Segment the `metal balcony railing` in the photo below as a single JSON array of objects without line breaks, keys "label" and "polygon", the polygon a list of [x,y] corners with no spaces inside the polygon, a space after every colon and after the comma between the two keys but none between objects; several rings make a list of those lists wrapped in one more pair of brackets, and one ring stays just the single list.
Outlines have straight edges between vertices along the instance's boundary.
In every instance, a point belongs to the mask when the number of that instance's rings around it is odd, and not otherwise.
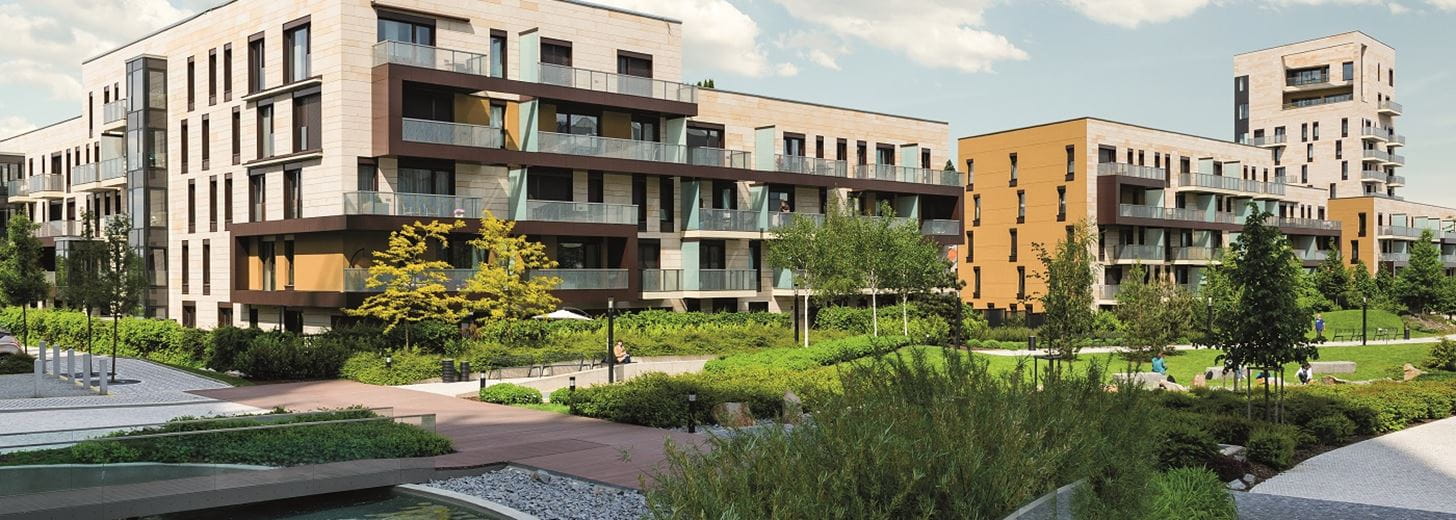
[{"label": "metal balcony railing", "polygon": [[726,231],[759,231],[758,212],[747,210],[700,208],[697,226],[689,228],[695,230]]},{"label": "metal balcony railing", "polygon": [[539,81],[543,83],[595,91],[622,94],[689,103],[696,103],[697,95],[697,87],[692,85],[643,77],[604,72],[539,62]]},{"label": "metal balcony railing", "polygon": [[931,236],[958,236],[964,231],[960,220],[948,219],[924,219],[921,223],[921,234]]},{"label": "metal balcony railing", "polygon": [[[1128,204],[1119,204],[1119,216],[1130,218],[1140,218],[1200,222],[1221,222],[1226,219],[1219,217],[1209,218],[1206,211],[1202,210],[1186,208],[1174,208],[1155,206]],[[1232,220],[1232,214],[1226,220]]]},{"label": "metal balcony railing", "polygon": [[848,163],[843,161],[801,156],[785,155],[775,155],[775,169],[780,172],[837,177],[848,177],[849,167]]},{"label": "metal balcony railing", "polygon": [[621,290],[629,288],[628,270],[624,269],[540,269],[530,271],[528,277],[533,278],[550,276],[558,278],[560,282],[555,289],[560,290]]},{"label": "metal balcony railing", "polygon": [[498,149],[504,146],[503,128],[497,126],[479,125],[409,118],[402,118],[401,138],[405,141],[436,144]]},{"label": "metal balcony railing", "polygon": [[683,290],[681,280],[682,269],[642,269],[642,288],[643,292],[674,292]]},{"label": "metal balcony railing", "polygon": [[489,75],[489,62],[485,54],[447,49],[407,42],[387,40],[374,44],[374,65],[396,64],[452,72],[485,76]]},{"label": "metal balcony railing", "polygon": [[698,273],[698,287],[688,289],[702,291],[734,291],[757,290],[759,282],[759,270],[721,269],[700,269]]},{"label": "metal balcony railing", "polygon": [[478,197],[396,192],[355,191],[343,193],[344,201],[344,213],[348,215],[377,215],[446,218],[480,218],[483,213],[482,199]]},{"label": "metal balcony railing", "polygon": [[[369,272],[368,268],[345,268],[343,272],[344,284],[344,292],[380,292],[384,291],[384,286],[368,287]],[[441,283],[447,291],[460,291],[475,273],[477,269],[465,268],[445,269],[437,271],[445,275],[445,279]],[[422,274],[414,281],[418,284],[436,283],[434,278]],[[385,279],[386,283],[391,279]]]},{"label": "metal balcony railing", "polygon": [[769,214],[768,225],[770,229],[776,229],[784,227],[788,225],[796,219],[806,219],[811,220],[816,224],[821,226],[824,222],[824,215],[815,213],[781,212],[773,212]]},{"label": "metal balcony railing", "polygon": [[108,124],[125,119],[127,111],[127,99],[117,99],[103,105],[103,124]]},{"label": "metal balcony railing", "polygon": [[1120,163],[1099,163],[1097,168],[1098,176],[1119,176],[1158,180],[1166,180],[1166,169],[1153,167]]},{"label": "metal balcony railing", "polygon": [[854,178],[894,181],[900,182],[954,186],[961,185],[959,172],[926,168],[881,164],[866,164],[854,166],[853,174]]},{"label": "metal balcony railing", "polygon": [[635,205],[539,200],[527,200],[525,214],[515,216],[515,220],[534,221],[617,224],[636,224],[638,220],[637,209]]}]

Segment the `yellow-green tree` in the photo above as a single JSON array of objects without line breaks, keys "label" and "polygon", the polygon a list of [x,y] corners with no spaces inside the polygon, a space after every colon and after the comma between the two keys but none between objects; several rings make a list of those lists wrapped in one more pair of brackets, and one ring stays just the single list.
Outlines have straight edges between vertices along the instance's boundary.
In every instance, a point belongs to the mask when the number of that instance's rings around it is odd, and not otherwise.
[{"label": "yellow-green tree", "polygon": [[415,323],[428,320],[457,323],[470,315],[470,303],[463,295],[448,288],[450,264],[432,254],[432,246],[447,247],[449,233],[464,226],[460,221],[448,222],[432,221],[426,224],[417,221],[391,233],[386,250],[373,252],[374,264],[368,268],[367,288],[383,290],[366,298],[358,307],[346,310],[349,315],[378,319],[386,324],[386,334],[404,322],[406,348],[410,343],[410,328]]},{"label": "yellow-green tree", "polygon": [[470,299],[472,308],[478,313],[481,321],[509,319],[523,319],[553,311],[560,301],[550,293],[560,282],[560,278],[551,276],[531,276],[531,270],[556,268],[557,263],[546,254],[544,245],[512,233],[516,223],[497,218],[488,210],[483,213],[478,236],[468,243],[476,249],[481,260],[462,292]]}]

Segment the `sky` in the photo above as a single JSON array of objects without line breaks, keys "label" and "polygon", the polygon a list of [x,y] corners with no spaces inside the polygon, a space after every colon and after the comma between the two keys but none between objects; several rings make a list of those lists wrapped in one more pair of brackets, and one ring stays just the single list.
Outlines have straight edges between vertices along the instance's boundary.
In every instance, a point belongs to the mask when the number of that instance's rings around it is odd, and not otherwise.
[{"label": "sky", "polygon": [[[1232,59],[1234,54],[1358,29],[1397,49],[1396,99],[1406,107],[1395,128],[1408,138],[1405,194],[1415,200],[1456,207],[1456,182],[1441,177],[1456,170],[1456,0],[592,0],[601,3],[675,18],[684,21],[684,82],[712,78],[720,88],[950,122],[951,138],[1077,117],[1093,116],[1225,139],[1232,138]],[[0,137],[79,114],[83,95],[78,79],[79,61],[214,4],[219,0],[0,0],[0,26],[9,28],[0,43]]]}]

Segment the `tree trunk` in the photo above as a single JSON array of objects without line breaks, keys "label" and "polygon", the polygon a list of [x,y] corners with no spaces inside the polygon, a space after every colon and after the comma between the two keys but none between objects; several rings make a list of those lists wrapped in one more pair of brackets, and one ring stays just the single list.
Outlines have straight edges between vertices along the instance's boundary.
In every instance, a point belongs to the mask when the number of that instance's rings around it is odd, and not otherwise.
[{"label": "tree trunk", "polygon": [[407,350],[410,347],[411,341],[411,325],[408,321],[404,323],[405,327],[405,338],[406,344],[405,346]]},{"label": "tree trunk", "polygon": [[117,345],[119,333],[119,313],[113,312],[113,334],[111,354],[112,360],[112,364],[110,376],[111,382],[115,383],[116,377],[116,373]]},{"label": "tree trunk", "polygon": [[810,321],[809,317],[810,313],[809,306],[810,298],[808,293],[804,294],[803,324],[804,322],[803,333],[803,346],[808,347],[810,343],[809,337],[810,325]]},{"label": "tree trunk", "polygon": [[28,353],[28,332],[29,326],[27,312],[28,304],[22,302],[22,336],[21,343],[24,351]]},{"label": "tree trunk", "polygon": [[907,299],[906,295],[902,293],[900,297],[900,304],[902,308],[902,334],[908,337],[908,312]]},{"label": "tree trunk", "polygon": [[877,289],[872,287],[871,290],[872,323],[872,335],[878,337],[878,326],[877,303]]}]

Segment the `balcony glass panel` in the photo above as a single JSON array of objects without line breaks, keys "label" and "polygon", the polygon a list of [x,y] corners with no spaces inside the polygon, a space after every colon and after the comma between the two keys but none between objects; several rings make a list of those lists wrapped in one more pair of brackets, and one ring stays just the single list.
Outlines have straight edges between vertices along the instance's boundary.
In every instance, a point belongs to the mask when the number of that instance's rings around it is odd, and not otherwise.
[{"label": "balcony glass panel", "polygon": [[1105,256],[1114,261],[1130,261],[1161,262],[1165,260],[1165,250],[1163,246],[1155,245],[1146,245],[1125,244],[1108,247]]},{"label": "balcony glass panel", "polygon": [[961,233],[963,229],[960,221],[951,219],[924,219],[921,224],[921,231],[923,235],[940,236],[957,236]]},{"label": "balcony glass panel", "polygon": [[622,94],[689,103],[696,103],[697,86],[649,78],[604,72],[546,63],[540,63],[540,83],[597,91]]},{"label": "balcony glass panel", "polygon": [[751,210],[743,210],[700,208],[697,226],[691,229],[702,230],[725,231],[759,231],[758,221],[759,213]]},{"label": "balcony glass panel", "polygon": [[1342,227],[1339,221],[1289,217],[1280,217],[1276,220],[1278,227],[1291,227],[1311,229],[1334,230],[1338,230]]},{"label": "balcony glass panel", "polygon": [[484,54],[446,49],[400,41],[388,40],[376,43],[374,47],[374,65],[395,64],[476,75],[488,75],[488,61]]},{"label": "balcony glass panel", "polygon": [[674,292],[682,290],[681,279],[682,269],[644,269],[642,272],[642,290],[645,292]]},{"label": "balcony glass panel", "polygon": [[822,225],[824,221],[824,215],[815,213],[781,212],[774,212],[769,214],[769,225],[770,229],[775,229],[784,227],[788,225],[796,219],[809,219],[818,225]]},{"label": "balcony glass panel", "polygon": [[528,275],[532,278],[549,276],[558,278],[561,282],[557,285],[556,290],[589,290],[628,289],[628,271],[624,269],[540,269],[531,271]]},{"label": "balcony glass panel", "polygon": [[407,118],[402,118],[402,136],[403,141],[497,149],[503,147],[504,140],[502,127]]},{"label": "balcony glass panel", "polygon": [[538,148],[539,152],[634,160],[680,163],[685,163],[688,147],[657,142],[605,137],[590,135],[566,134],[542,131],[538,133]]},{"label": "balcony glass panel", "polygon": [[637,224],[637,206],[633,205],[558,201],[528,200],[526,204],[525,215],[517,216],[515,220],[536,221],[623,224]]},{"label": "balcony glass panel", "polygon": [[780,172],[837,177],[848,177],[848,164],[844,161],[789,155],[775,155],[775,169]]},{"label": "balcony glass panel", "polygon": [[855,165],[854,178],[892,181],[923,184],[930,184],[954,186],[962,184],[958,172],[932,169],[884,164]]},{"label": "balcony glass panel", "polygon": [[[369,275],[367,268],[345,268],[343,272],[344,276],[344,292],[381,292],[385,290],[383,286],[369,288],[367,282]],[[467,268],[465,269],[446,269],[438,271],[445,275],[444,288],[449,291],[460,291],[477,270]],[[422,274],[417,279],[418,284],[433,283],[433,279]]]},{"label": "balcony glass panel", "polygon": [[687,152],[688,164],[699,166],[708,166],[746,169],[750,167],[751,161],[751,152],[705,147],[688,147]]},{"label": "balcony glass panel", "polygon": [[379,215],[448,218],[480,218],[483,213],[483,206],[480,198],[449,195],[391,192],[356,191],[344,193],[344,213],[351,215]]},{"label": "balcony glass panel", "polygon": [[758,289],[758,270],[704,269],[700,269],[698,276],[698,286],[695,290],[704,291],[741,291]]},{"label": "balcony glass panel", "polygon": [[126,99],[118,99],[103,105],[103,124],[107,124],[125,120],[127,110]]},{"label": "balcony glass panel", "polygon": [[1120,176],[1149,179],[1158,180],[1164,180],[1166,177],[1166,171],[1160,168],[1120,163],[1099,163],[1097,170],[1099,176]]}]

